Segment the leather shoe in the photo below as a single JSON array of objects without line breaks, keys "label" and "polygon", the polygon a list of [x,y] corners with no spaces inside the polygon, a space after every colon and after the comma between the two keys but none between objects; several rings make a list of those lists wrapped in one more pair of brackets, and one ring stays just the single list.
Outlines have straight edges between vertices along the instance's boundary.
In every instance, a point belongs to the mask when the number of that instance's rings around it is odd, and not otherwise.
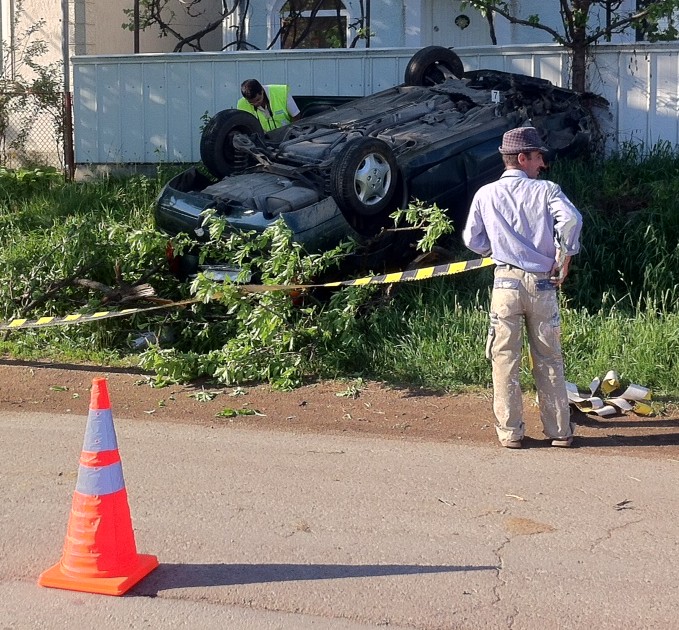
[{"label": "leather shoe", "polygon": [[501,440],[501,444],[504,448],[515,449],[520,449],[524,446],[521,440],[503,440],[502,442]]}]

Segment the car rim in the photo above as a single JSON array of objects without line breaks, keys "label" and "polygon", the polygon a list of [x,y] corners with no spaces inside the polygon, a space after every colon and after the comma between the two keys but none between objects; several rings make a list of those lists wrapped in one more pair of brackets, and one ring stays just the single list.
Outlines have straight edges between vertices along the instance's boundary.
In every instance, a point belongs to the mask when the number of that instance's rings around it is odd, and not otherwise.
[{"label": "car rim", "polygon": [[426,70],[425,77],[431,85],[436,85],[448,79],[456,78],[456,76],[448,65],[443,62],[436,62]]},{"label": "car rim", "polygon": [[382,201],[389,190],[391,182],[391,170],[389,165],[380,154],[371,153],[364,158],[356,172],[355,179],[355,188],[358,199],[365,205],[373,205]]}]

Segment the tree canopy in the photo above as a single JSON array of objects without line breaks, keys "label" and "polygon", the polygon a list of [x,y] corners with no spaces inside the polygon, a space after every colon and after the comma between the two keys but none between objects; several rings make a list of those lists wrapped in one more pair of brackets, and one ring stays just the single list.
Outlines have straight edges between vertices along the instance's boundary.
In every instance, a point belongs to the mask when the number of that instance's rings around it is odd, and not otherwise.
[{"label": "tree canopy", "polygon": [[525,26],[541,30],[552,36],[553,40],[569,50],[572,60],[571,87],[578,91],[585,91],[587,82],[586,70],[587,56],[590,46],[601,41],[610,41],[613,35],[633,30],[638,38],[652,41],[677,39],[678,32],[676,26],[677,13],[679,9],[679,0],[637,0],[634,10],[628,8],[629,4],[623,0],[559,0],[559,12],[561,19],[561,29],[543,22],[537,13],[520,18],[512,8],[516,4],[507,0],[466,0],[465,4],[476,8],[492,22],[496,16],[500,16],[513,24]]}]

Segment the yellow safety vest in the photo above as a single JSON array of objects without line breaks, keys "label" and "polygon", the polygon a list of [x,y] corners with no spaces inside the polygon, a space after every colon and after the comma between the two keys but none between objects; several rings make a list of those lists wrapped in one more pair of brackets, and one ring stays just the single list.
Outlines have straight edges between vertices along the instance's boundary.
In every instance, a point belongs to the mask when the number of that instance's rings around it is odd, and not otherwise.
[{"label": "yellow safety vest", "polygon": [[266,112],[254,107],[242,96],[237,103],[237,109],[245,111],[257,117],[265,132],[287,125],[291,122],[291,118],[287,109],[288,85],[267,85],[269,104],[273,117]]}]

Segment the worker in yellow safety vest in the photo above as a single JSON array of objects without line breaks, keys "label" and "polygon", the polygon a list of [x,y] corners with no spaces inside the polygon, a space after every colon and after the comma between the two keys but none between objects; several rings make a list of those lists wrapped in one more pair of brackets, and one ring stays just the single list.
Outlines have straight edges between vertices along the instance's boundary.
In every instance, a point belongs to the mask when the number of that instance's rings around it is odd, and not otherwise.
[{"label": "worker in yellow safety vest", "polygon": [[300,111],[290,93],[287,85],[262,85],[257,79],[247,79],[241,85],[242,98],[238,99],[237,109],[247,112],[257,117],[265,132],[284,126],[300,118]]}]

